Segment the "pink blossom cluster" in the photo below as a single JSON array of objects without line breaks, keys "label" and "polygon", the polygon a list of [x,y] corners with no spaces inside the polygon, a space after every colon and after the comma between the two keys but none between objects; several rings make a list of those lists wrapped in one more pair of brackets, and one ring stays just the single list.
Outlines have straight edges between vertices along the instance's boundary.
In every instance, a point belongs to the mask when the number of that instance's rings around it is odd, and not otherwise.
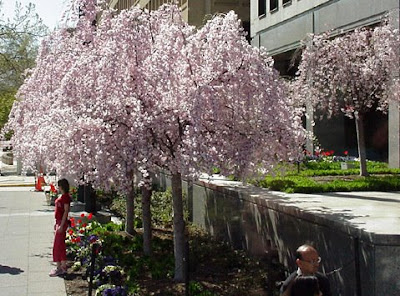
[{"label": "pink blossom cluster", "polygon": [[299,76],[294,86],[297,98],[304,102],[308,101],[318,108],[323,110],[329,116],[338,111],[342,111],[347,116],[353,119],[355,112],[363,114],[371,108],[376,108],[383,111],[387,110],[388,100],[399,100],[398,91],[398,78],[399,60],[398,50],[399,46],[399,32],[389,24],[385,23],[374,28],[358,28],[354,31],[334,38],[330,37],[330,31],[320,35],[312,35],[302,54],[302,60],[299,67]]},{"label": "pink blossom cluster", "polygon": [[[17,157],[22,157],[24,167],[34,166],[39,162],[63,175],[68,173],[107,188],[112,186],[125,191],[131,188],[135,171],[147,172],[162,167],[173,174],[194,177],[216,165],[222,172],[245,176],[261,171],[265,172],[277,162],[300,157],[304,135],[300,116],[285,92],[284,86],[273,66],[273,62],[263,49],[257,49],[247,43],[239,20],[233,12],[215,17],[198,30],[184,22],[177,5],[165,5],[152,12],[135,7],[118,13],[109,9],[101,9],[90,1],[80,7],[85,10],[74,29],[62,28],[56,31],[42,44],[36,65],[18,93],[18,100],[13,107],[7,129],[14,131],[13,144]],[[94,26],[93,19],[101,14],[100,20]]]},{"label": "pink blossom cluster", "polygon": [[371,109],[375,109],[383,111],[387,110],[389,101],[399,102],[399,81],[398,77],[399,65],[399,32],[388,24],[383,24],[374,28],[359,28],[352,32],[333,38],[329,32],[319,35],[312,36],[302,54],[302,60],[299,66],[299,75],[293,84],[291,94],[301,103],[322,110],[321,114],[329,117],[336,112],[342,111],[344,115],[354,119],[356,127],[358,148],[358,153],[360,160],[360,175],[367,176],[365,136],[364,129],[365,114]]}]

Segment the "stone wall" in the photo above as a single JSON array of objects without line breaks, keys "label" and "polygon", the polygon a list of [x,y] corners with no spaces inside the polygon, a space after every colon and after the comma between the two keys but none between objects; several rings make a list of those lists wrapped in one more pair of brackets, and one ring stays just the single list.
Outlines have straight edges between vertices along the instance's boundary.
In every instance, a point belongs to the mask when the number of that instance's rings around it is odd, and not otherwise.
[{"label": "stone wall", "polygon": [[[243,186],[237,182],[223,182],[218,185],[208,182],[200,181],[188,186],[184,181],[183,188],[187,193],[191,220],[206,230],[216,238],[230,242],[235,248],[247,250],[250,254],[261,257],[276,253],[281,262],[291,271],[295,270],[294,257],[294,252],[298,246],[304,243],[310,243],[317,248],[322,258],[321,270],[326,273],[330,281],[333,295],[341,296],[356,295],[363,296],[400,295],[400,285],[398,278],[400,263],[400,237],[391,235],[378,236],[350,226],[342,216],[335,219],[328,219],[321,215],[316,215],[301,209],[266,190],[249,186]],[[164,188],[169,187],[170,183],[167,177],[161,176],[157,182]]]}]

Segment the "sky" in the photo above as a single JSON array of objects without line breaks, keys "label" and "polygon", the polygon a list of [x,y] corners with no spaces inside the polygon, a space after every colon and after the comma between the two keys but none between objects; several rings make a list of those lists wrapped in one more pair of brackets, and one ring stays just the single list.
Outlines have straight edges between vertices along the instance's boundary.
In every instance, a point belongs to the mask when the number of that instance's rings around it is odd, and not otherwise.
[{"label": "sky", "polygon": [[35,10],[42,20],[47,27],[52,30],[56,27],[60,20],[63,12],[68,6],[70,0],[3,0],[3,5],[1,10],[3,14],[5,19],[13,17],[14,13],[15,2],[18,1],[24,6],[30,3],[35,4]]}]

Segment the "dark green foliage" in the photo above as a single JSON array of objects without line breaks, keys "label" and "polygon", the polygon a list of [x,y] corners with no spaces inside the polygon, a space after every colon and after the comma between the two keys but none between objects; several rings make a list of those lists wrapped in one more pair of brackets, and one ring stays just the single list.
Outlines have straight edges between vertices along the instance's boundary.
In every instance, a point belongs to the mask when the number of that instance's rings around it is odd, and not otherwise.
[{"label": "dark green foliage", "polygon": [[[152,223],[153,227],[170,228],[172,227],[173,210],[172,205],[172,193],[170,189],[166,191],[161,192],[153,191],[151,199],[151,203]],[[106,202],[110,206],[110,210],[117,216],[123,219],[125,217],[126,209],[126,203],[125,199],[121,196],[115,195],[106,199],[106,194],[102,193],[102,200]],[[142,213],[141,194],[138,194],[135,200],[135,228],[142,228]],[[188,216],[188,212],[186,200],[186,196],[187,195],[183,194],[184,210],[184,217],[187,222]]]},{"label": "dark green foliage", "polygon": [[[300,164],[300,171],[299,173],[295,165],[280,166],[280,171],[273,175],[298,176],[332,176],[359,175],[359,162],[355,161],[346,161],[355,168],[344,170],[341,169],[341,162],[337,161],[333,161],[328,159],[329,160],[310,161],[306,161]],[[387,163],[371,161],[367,161],[367,169],[370,174],[400,174],[400,169],[396,168],[388,168]]]},{"label": "dark green foliage", "polygon": [[[184,295],[184,285],[173,282],[174,264],[174,253],[171,226],[172,212],[172,204],[171,191],[161,193],[154,193],[153,208],[153,219],[159,223],[153,232],[152,247],[153,252],[151,256],[143,255],[143,240],[140,228],[134,236],[128,235],[123,231],[123,226],[112,223],[102,225],[96,222],[91,222],[85,217],[80,225],[82,228],[84,223],[90,222],[83,234],[87,237],[96,236],[101,248],[96,260],[96,270],[101,271],[95,279],[95,286],[105,289],[111,289],[110,284],[115,285],[114,289],[125,289],[132,295]],[[277,295],[277,289],[275,283],[284,279],[274,271],[282,269],[277,265],[266,264],[248,257],[245,252],[235,250],[227,243],[217,240],[199,229],[188,224],[187,228],[189,241],[189,269],[191,282],[189,288],[192,296],[239,295],[245,295],[249,290],[256,291],[254,295],[260,292],[268,291],[268,295]],[[86,277],[89,258],[89,249],[80,243],[68,244],[70,251],[77,256],[71,256],[79,261],[75,270],[81,270]],[[109,204],[124,204],[124,199],[114,195],[115,200],[111,200]],[[137,216],[141,216],[140,207],[136,206]],[[102,200],[107,201],[106,194],[102,194]],[[81,242],[88,240],[82,237]],[[115,270],[112,266],[119,266]],[[123,271],[120,275],[117,270]],[[76,233],[80,233],[78,228]]]},{"label": "dark green foliage", "polygon": [[192,280],[189,284],[189,295],[196,296],[211,296],[218,295],[206,290],[205,291],[203,286],[201,283],[193,281]]},{"label": "dark green foliage", "polygon": [[400,179],[397,174],[393,175],[377,175],[366,177],[360,177],[357,175],[347,179],[333,178],[335,177],[328,178],[330,176],[325,170],[326,174],[322,174],[318,176],[329,176],[326,178],[318,179],[319,178],[308,177],[300,175],[296,176],[292,175],[284,177],[274,177],[268,176],[262,180],[255,183],[258,186],[277,191],[282,191],[290,193],[296,192],[301,193],[333,192],[338,191],[395,191],[400,190]]},{"label": "dark green foliage", "polygon": [[301,164],[299,172],[297,165],[282,164],[270,175],[261,180],[249,182],[255,185],[277,191],[282,191],[290,193],[296,192],[301,193],[334,192],[332,191],[394,191],[400,189],[400,184],[397,177],[400,172],[400,169],[396,169],[388,168],[386,163],[370,161],[367,162],[367,170],[373,176],[367,177],[359,177],[359,163],[355,161],[351,161],[347,162],[355,168],[342,171],[340,161],[333,161],[333,157],[329,157],[318,160],[306,161]]}]

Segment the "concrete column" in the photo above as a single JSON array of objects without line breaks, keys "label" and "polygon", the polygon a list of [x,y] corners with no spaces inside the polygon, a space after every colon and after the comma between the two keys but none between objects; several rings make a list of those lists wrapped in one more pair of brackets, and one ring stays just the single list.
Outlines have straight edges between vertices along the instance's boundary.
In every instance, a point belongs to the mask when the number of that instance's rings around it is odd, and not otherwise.
[{"label": "concrete column", "polygon": [[[389,102],[388,119],[388,157],[389,167],[394,168],[400,168],[400,125],[399,102]],[[390,16],[389,18],[394,28],[399,29],[399,10],[398,8],[390,12]],[[399,69],[395,68],[393,71],[393,77],[399,77]],[[398,63],[392,63],[395,65]]]},{"label": "concrete column", "polygon": [[388,122],[389,120],[388,129],[388,135],[389,135],[388,139],[389,143],[388,147],[389,167],[394,168],[399,168],[400,166],[400,127],[399,104],[396,102],[389,103]]},{"label": "concrete column", "polygon": [[17,161],[17,175],[21,175],[22,173],[22,163],[21,158],[18,158]]},{"label": "concrete column", "polygon": [[212,5],[211,0],[205,0],[205,15],[212,14]]}]

